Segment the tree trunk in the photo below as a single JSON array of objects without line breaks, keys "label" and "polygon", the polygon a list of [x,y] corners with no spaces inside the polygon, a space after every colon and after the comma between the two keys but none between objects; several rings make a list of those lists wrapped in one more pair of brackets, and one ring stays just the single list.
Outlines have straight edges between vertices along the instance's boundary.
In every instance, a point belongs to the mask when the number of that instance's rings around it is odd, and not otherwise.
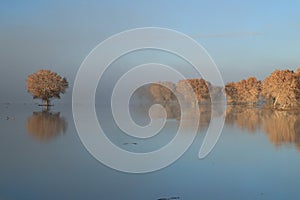
[{"label": "tree trunk", "polygon": [[50,101],[51,100],[47,99],[45,100],[44,101],[44,107],[45,105],[48,109],[49,104],[50,106]]},{"label": "tree trunk", "polygon": [[274,102],[273,106],[275,109],[277,101],[279,97],[277,96]]}]

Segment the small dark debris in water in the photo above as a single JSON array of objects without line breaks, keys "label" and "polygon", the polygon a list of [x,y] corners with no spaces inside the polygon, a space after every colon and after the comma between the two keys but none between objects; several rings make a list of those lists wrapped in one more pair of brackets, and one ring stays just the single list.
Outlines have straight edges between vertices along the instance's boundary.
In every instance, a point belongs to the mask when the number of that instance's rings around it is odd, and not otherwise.
[{"label": "small dark debris in water", "polygon": [[179,197],[170,197],[168,198],[160,198],[156,200],[177,200],[181,198]]},{"label": "small dark debris in water", "polygon": [[11,116],[7,116],[6,115],[5,120],[15,120],[15,117],[14,116],[10,117]]},{"label": "small dark debris in water", "polygon": [[130,145],[128,144],[133,145],[139,145],[137,144],[139,143],[135,142],[130,143],[126,142],[122,144],[125,145]]}]

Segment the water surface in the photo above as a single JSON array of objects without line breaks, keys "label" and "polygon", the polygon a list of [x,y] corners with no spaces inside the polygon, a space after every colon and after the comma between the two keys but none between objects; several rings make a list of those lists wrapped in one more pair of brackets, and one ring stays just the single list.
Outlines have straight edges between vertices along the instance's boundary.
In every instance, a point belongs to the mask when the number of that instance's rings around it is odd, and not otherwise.
[{"label": "water surface", "polygon": [[[133,199],[154,200],[162,198],[169,199],[296,199],[300,198],[299,186],[300,182],[299,170],[300,166],[300,113],[291,111],[278,111],[238,106],[228,106],[226,113],[220,114],[225,120],[225,125],[219,141],[211,153],[203,160],[198,159],[198,153],[212,114],[203,107],[201,114],[201,121],[197,137],[190,149],[177,161],[169,167],[155,172],[144,174],[129,174],[110,169],[93,158],[83,146],[75,129],[70,105],[58,104],[49,111],[44,111],[39,107],[33,104],[0,104],[0,157],[1,161],[0,174],[0,199],[92,199]],[[119,146],[130,151],[143,152],[156,149],[164,145],[173,137],[179,122],[178,119],[180,115],[173,107],[168,114],[168,122],[159,137],[153,138],[149,141],[139,140],[122,135],[116,127],[110,126],[105,127],[111,134],[109,138]],[[145,107],[141,106],[136,111],[136,119],[141,119],[144,115],[139,112]],[[99,121],[111,118],[109,114],[102,114]]]}]

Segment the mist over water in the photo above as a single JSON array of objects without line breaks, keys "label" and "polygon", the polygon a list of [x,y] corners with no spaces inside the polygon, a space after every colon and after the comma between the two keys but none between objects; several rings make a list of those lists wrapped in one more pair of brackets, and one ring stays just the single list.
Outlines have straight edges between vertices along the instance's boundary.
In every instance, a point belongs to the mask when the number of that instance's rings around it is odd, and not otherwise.
[{"label": "mist over water", "polygon": [[[282,111],[247,105],[238,106],[228,105],[225,111],[211,110],[211,105],[206,103],[199,106],[200,120],[196,137],[193,143],[180,159],[164,169],[150,173],[140,174],[123,173],[110,168],[95,159],[84,146],[76,130],[72,110],[72,90],[77,72],[85,58],[97,45],[113,35],[133,28],[150,27],[159,27],[176,30],[190,36],[205,48],[220,70],[224,83],[234,82],[253,76],[262,81],[276,69],[286,69],[295,70],[299,65],[300,5],[298,1],[281,2],[257,1],[190,1],[186,3],[178,1],[89,1],[7,1],[3,0],[0,4],[0,167],[0,199],[28,200],[35,199],[79,199],[169,200],[184,199],[300,199],[299,187],[300,183],[300,115],[298,110]],[[123,55],[111,64],[98,84],[95,96],[97,117],[107,136],[114,144],[125,150],[136,153],[142,153],[156,150],[163,147],[173,139],[181,123],[187,130],[184,136],[188,137],[191,120],[197,118],[194,107],[188,104],[183,113],[176,101],[170,103],[153,101],[148,91],[144,90],[147,86],[141,86],[130,99],[129,108],[131,117],[136,124],[144,126],[150,123],[149,108],[156,103],[163,105],[151,110],[153,120],[161,120],[166,115],[166,124],[158,134],[147,139],[136,138],[124,133],[115,123],[111,109],[112,92],[119,78],[135,66],[148,63],[158,63],[168,65],[184,74],[186,78],[202,78],[187,61],[170,53],[151,49],[145,49]],[[34,99],[26,90],[26,77],[41,69],[48,69],[68,79],[69,87],[61,99],[51,99],[52,106],[47,110],[39,106],[41,99]],[[217,118],[225,119],[225,125],[217,144],[210,154],[202,160],[198,158],[200,148],[205,137],[210,121]],[[162,44],[174,45],[179,44],[173,38],[155,38]],[[82,104],[75,105],[85,107],[84,98]],[[181,116],[185,116],[187,120],[181,121]],[[104,59],[106,55],[101,55],[98,59]],[[91,130],[87,129],[85,133],[89,134]],[[141,74],[142,79],[148,74]],[[84,122],[91,122],[87,117]],[[141,164],[147,165],[151,160]]]}]

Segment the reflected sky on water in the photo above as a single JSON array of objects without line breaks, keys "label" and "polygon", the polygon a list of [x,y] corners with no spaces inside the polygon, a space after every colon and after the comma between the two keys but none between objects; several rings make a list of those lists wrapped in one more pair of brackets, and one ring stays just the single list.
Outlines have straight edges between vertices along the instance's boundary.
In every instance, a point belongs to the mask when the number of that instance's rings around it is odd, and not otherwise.
[{"label": "reflected sky on water", "polygon": [[[0,108],[0,157],[1,161],[0,174],[0,199],[129,199],[153,199],[177,197],[181,199],[296,199],[300,198],[298,187],[300,180],[298,173],[300,165],[299,142],[299,125],[300,113],[292,111],[278,111],[240,106],[228,106],[226,113],[221,113],[216,117],[224,117],[226,122],[220,139],[211,153],[204,159],[200,160],[197,156],[212,114],[208,106],[202,106],[199,133],[189,150],[177,161],[165,169],[146,174],[128,174],[116,171],[105,166],[96,160],[86,151],[79,138],[75,129],[70,105],[58,104],[48,112],[42,111],[40,107],[33,104],[20,105],[16,104],[6,105],[2,104]],[[165,127],[158,137],[149,141],[139,140],[125,136],[115,127],[111,127],[109,138],[120,147],[133,152],[146,152],[163,146],[173,137],[179,122],[180,112],[170,108],[169,118]],[[146,106],[139,106],[131,109],[133,118],[140,124],[147,122],[147,116],[142,120],[146,113]],[[98,116],[100,121],[106,118],[109,119],[109,113],[101,117]],[[191,108],[189,116],[193,117],[193,112]],[[107,111],[97,107],[97,111]]]}]

